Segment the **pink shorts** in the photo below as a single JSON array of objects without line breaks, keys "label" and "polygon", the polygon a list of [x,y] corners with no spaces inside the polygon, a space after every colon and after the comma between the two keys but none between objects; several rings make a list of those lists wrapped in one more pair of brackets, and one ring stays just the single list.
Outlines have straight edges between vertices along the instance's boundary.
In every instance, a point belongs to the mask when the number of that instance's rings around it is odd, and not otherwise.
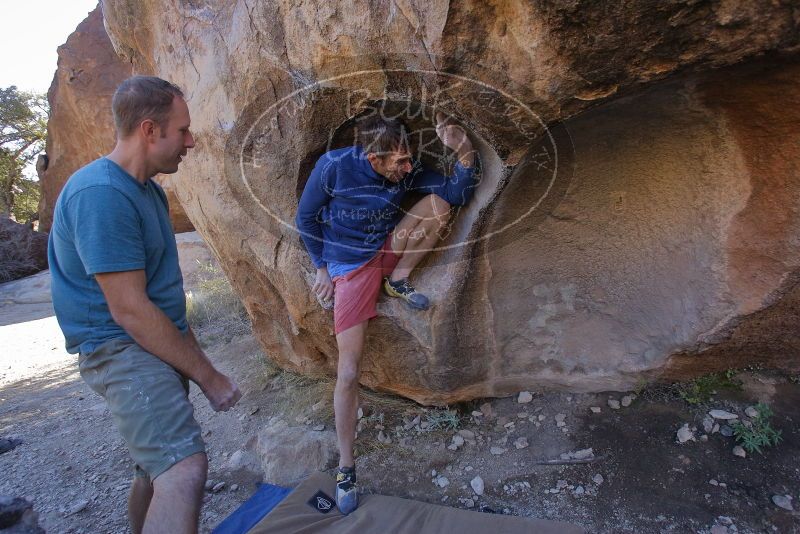
[{"label": "pink shorts", "polygon": [[376,304],[384,277],[389,276],[396,266],[401,257],[391,249],[391,233],[382,247],[373,258],[363,265],[343,276],[339,276],[334,279],[334,329],[337,334],[372,318],[377,316]]}]

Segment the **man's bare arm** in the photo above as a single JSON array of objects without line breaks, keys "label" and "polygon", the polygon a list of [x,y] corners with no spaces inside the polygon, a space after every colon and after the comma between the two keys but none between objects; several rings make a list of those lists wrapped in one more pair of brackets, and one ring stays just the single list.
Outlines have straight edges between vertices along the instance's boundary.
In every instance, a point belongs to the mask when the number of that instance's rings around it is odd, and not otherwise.
[{"label": "man's bare arm", "polygon": [[95,277],[104,294],[113,318],[141,347],[170,365],[197,384],[208,399],[213,409],[219,411],[224,411],[234,406],[241,396],[237,385],[229,378],[215,369],[195,340],[193,334],[182,335],[172,322],[147,296],[145,274],[143,270],[109,273],[97,273]]}]

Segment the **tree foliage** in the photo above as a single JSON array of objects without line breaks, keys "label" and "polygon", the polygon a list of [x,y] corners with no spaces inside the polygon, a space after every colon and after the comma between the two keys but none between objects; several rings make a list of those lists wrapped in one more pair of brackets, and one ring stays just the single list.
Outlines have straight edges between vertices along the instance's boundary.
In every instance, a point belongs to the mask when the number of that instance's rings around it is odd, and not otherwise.
[{"label": "tree foliage", "polygon": [[20,91],[13,85],[6,88],[0,88],[0,216],[13,215],[19,221],[29,220],[36,213],[39,195],[39,188],[37,180],[25,176],[23,171],[38,155],[44,148],[49,110],[46,95]]}]

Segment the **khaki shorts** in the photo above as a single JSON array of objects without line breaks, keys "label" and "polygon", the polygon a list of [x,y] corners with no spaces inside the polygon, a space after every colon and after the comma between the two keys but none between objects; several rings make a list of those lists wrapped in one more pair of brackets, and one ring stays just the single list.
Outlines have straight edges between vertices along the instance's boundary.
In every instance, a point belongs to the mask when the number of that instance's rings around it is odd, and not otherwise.
[{"label": "khaki shorts", "polygon": [[127,444],[132,458],[136,464],[136,475],[154,479],[178,462],[194,454],[205,452],[205,445],[201,437],[201,430],[193,415],[194,408],[188,398],[189,381],[168,364],[146,351],[132,340],[111,340],[101,345],[93,352],[79,355],[79,367],[81,376],[91,388],[105,399],[117,427]]}]

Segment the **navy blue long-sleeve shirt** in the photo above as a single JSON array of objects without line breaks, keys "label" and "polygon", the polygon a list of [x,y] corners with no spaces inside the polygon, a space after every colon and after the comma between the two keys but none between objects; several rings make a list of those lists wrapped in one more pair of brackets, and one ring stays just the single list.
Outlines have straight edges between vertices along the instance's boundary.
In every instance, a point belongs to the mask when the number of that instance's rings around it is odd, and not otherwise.
[{"label": "navy blue long-sleeve shirt", "polygon": [[318,160],[306,184],[299,203],[296,224],[314,266],[320,268],[329,262],[339,264],[354,264],[368,261],[380,249],[389,233],[403,216],[399,206],[405,194],[410,191],[439,195],[451,205],[464,205],[470,200],[476,184],[473,170],[456,163],[453,175],[448,177],[418,165],[400,182],[394,183],[375,172],[361,147],[353,146],[327,152]]}]

